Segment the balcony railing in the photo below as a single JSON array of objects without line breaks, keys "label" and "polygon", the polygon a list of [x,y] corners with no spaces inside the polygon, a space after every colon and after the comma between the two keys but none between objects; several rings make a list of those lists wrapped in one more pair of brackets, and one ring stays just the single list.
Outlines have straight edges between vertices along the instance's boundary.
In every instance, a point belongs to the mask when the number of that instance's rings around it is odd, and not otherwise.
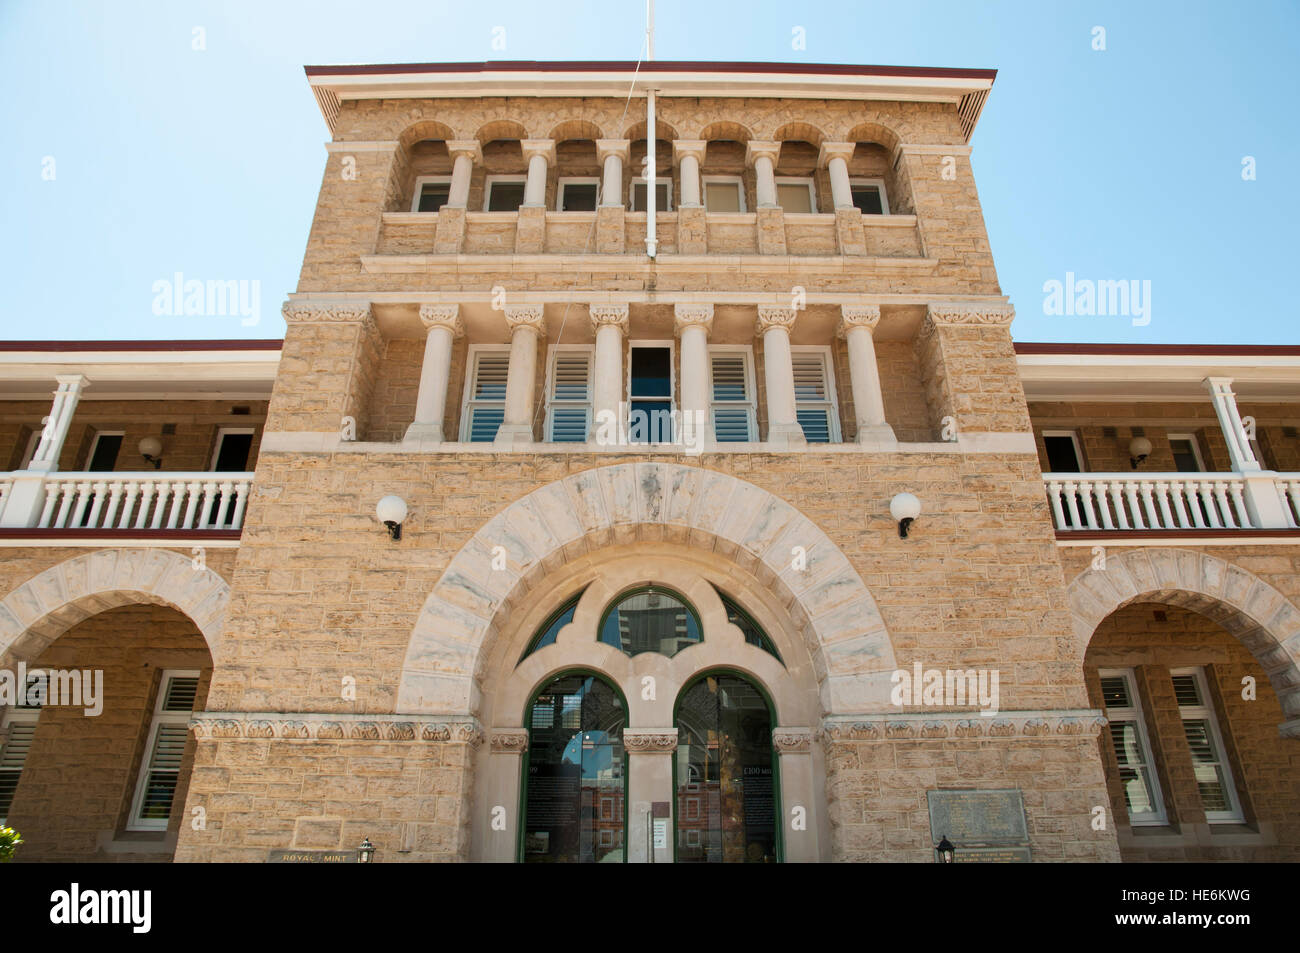
[{"label": "balcony railing", "polygon": [[[1127,473],[1049,473],[1043,475],[1057,530],[1065,531],[1086,530],[1113,530],[1260,529],[1252,523],[1246,500],[1246,478],[1239,473],[1174,473]],[[1300,474],[1280,474],[1274,480],[1280,504],[1290,528],[1300,527]]]},{"label": "balcony railing", "polygon": [[[52,473],[43,480],[44,501],[30,528],[68,530],[240,530],[253,477],[251,472],[160,473],[156,472],[109,472],[93,474]],[[0,479],[0,512],[13,488],[16,474],[8,474]]]}]

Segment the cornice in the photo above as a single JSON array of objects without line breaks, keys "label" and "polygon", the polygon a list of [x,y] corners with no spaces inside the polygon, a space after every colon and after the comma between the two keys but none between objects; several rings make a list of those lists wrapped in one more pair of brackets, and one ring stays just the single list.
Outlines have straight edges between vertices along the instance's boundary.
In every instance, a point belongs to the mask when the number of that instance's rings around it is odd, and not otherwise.
[{"label": "cornice", "polygon": [[1009,305],[1001,305],[988,303],[953,304],[945,303],[933,303],[928,306],[925,322],[926,327],[965,327],[972,326],[995,327],[1009,327],[1015,316],[1014,308]]},{"label": "cornice", "polygon": [[197,738],[203,740],[237,739],[252,740],[334,740],[459,743],[479,747],[485,734],[475,719],[446,716],[371,714],[220,712],[202,712],[194,715],[188,725]]},{"label": "cornice", "polygon": [[982,737],[1092,736],[1108,723],[1101,710],[1060,710],[1055,711],[1009,711],[986,717],[976,712],[941,712],[914,714],[889,714],[829,717],[822,722],[820,737],[827,742],[908,739],[934,739]]},{"label": "cornice", "polygon": [[370,304],[324,305],[300,304],[289,302],[282,307],[282,314],[288,324],[330,323],[364,323],[373,319]]}]

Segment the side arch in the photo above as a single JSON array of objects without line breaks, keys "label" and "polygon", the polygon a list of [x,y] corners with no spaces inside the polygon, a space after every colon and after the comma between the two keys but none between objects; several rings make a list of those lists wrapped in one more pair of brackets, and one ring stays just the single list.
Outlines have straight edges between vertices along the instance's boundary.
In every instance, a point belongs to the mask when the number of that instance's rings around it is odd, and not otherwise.
[{"label": "side arch", "polygon": [[1252,653],[1269,676],[1291,726],[1300,718],[1300,609],[1269,583],[1240,567],[1204,552],[1167,548],[1143,548],[1107,557],[1104,570],[1090,568],[1077,575],[1067,587],[1076,641],[1077,656],[1081,663],[1096,627],[1113,612],[1137,601],[1157,601],[1193,610],[1213,620],[1237,637]]},{"label": "side arch", "polygon": [[70,558],[37,574],[0,600],[0,658],[12,650],[32,659],[70,627],[99,612],[124,605],[145,603],[170,606],[188,616],[201,632],[215,661],[219,647],[230,588],[223,578],[205,566],[197,569],[190,558],[165,549],[106,549]]},{"label": "side arch", "polygon": [[[652,526],[666,538],[723,554],[753,572],[779,596],[808,647],[819,684],[823,710],[841,713],[889,710],[889,677],[896,667],[894,649],[875,601],[845,555],[810,519],[772,493],[726,474],[680,464],[647,462],[612,465],[576,473],[535,490],[510,504],[484,525],[452,559],[423,606],[409,640],[398,689],[397,713],[475,714],[489,636],[495,633],[498,617],[542,574],[602,546],[633,540],[637,527]],[[806,568],[796,568],[796,546],[805,553]],[[493,569],[494,555],[505,553],[505,569]]]}]

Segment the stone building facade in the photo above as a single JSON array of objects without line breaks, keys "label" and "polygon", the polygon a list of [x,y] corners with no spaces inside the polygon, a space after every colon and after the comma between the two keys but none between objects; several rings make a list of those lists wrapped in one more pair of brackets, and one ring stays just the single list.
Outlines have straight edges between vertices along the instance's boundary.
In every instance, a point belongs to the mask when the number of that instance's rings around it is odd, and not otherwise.
[{"label": "stone building facade", "polygon": [[10,705],[0,717],[0,812],[26,836],[22,859],[269,861],[288,851],[351,851],[368,839],[380,861],[930,861],[946,835],[962,860],[1100,861],[1300,858],[1300,510],[1300,348],[1100,348],[1014,344],[969,163],[970,139],[993,80],[991,71],[662,63],[543,63],[308,68],[308,77],[332,134],[298,288],[287,300],[284,342],[10,344],[1,352],[0,445],[12,471],[0,476],[0,670],[103,671],[104,711]]}]

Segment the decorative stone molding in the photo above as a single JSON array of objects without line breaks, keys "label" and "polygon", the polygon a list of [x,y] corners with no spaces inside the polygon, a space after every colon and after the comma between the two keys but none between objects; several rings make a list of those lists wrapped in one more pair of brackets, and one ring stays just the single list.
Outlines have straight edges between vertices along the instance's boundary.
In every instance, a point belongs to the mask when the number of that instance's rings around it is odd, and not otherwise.
[{"label": "decorative stone molding", "polygon": [[194,715],[189,724],[196,738],[203,740],[237,739],[242,740],[355,740],[362,741],[462,743],[477,747],[482,743],[484,734],[475,721],[386,714],[202,712]]},{"label": "decorative stone molding", "polygon": [[33,659],[62,633],[83,620],[108,608],[137,604],[169,605],[188,616],[201,632],[213,657],[217,658],[230,588],[224,579],[208,568],[196,569],[192,559],[167,549],[103,549],[61,562],[32,577],[0,600],[0,656],[22,639],[19,653]]},{"label": "decorative stone molding", "polygon": [[672,141],[674,163],[679,163],[684,157],[694,157],[698,162],[703,163],[707,146],[707,140],[696,140],[676,139]]},{"label": "decorative stone molding", "polygon": [[519,141],[525,163],[534,156],[540,155],[545,158],[549,166],[554,166],[556,159],[556,144],[554,140],[548,139],[527,139]]},{"label": "decorative stone molding", "polygon": [[631,141],[626,139],[599,139],[595,141],[598,162],[603,163],[607,157],[614,156],[625,162],[629,157]]},{"label": "decorative stone molding", "polygon": [[798,315],[798,311],[794,309],[760,305],[757,309],[756,334],[760,335],[774,327],[782,328],[788,331],[792,328]]},{"label": "decorative stone molding", "polygon": [[593,304],[588,308],[593,329],[597,330],[602,326],[611,325],[618,326],[623,333],[627,333],[629,326],[629,309],[628,305]]},{"label": "decorative stone molding", "polygon": [[849,330],[859,327],[864,327],[873,332],[882,316],[878,305],[843,305],[841,309],[841,319],[837,327],[837,336],[844,337]]},{"label": "decorative stone molding", "polygon": [[450,159],[454,161],[459,155],[468,155],[474,163],[478,164],[482,162],[481,144],[476,140],[449,140],[445,142]]},{"label": "decorative stone molding", "polygon": [[966,327],[971,326],[994,327],[1010,327],[1015,315],[1014,309],[1011,305],[994,303],[950,304],[929,304],[921,333],[930,333],[934,327]]},{"label": "decorative stone molding", "polygon": [[968,712],[942,712],[884,715],[876,717],[827,718],[822,724],[820,736],[828,742],[839,742],[890,739],[936,739],[982,737],[1028,737],[1052,735],[1072,736],[1095,735],[1107,722],[1102,711],[1087,710],[1030,711],[1010,711],[987,717]]},{"label": "decorative stone molding", "polygon": [[530,328],[535,331],[541,336],[545,336],[546,332],[544,313],[544,306],[540,304],[509,305],[503,309],[508,326],[512,333],[519,328]]},{"label": "decorative stone molding", "polygon": [[805,754],[810,752],[813,739],[813,732],[810,728],[790,727],[775,728],[772,733],[772,742],[779,754]]},{"label": "decorative stone molding", "polygon": [[817,162],[817,168],[826,168],[831,160],[835,158],[842,158],[847,162],[851,160],[857,144],[853,142],[823,142],[820,147]]},{"label": "decorative stone molding", "polygon": [[332,323],[352,322],[363,323],[373,320],[370,305],[344,305],[335,306],[304,304],[288,302],[282,306],[282,314],[288,324]]},{"label": "decorative stone molding", "polygon": [[529,744],[529,733],[527,729],[521,728],[494,728],[489,732],[491,752],[495,754],[522,754],[528,750]]},{"label": "decorative stone molding", "polygon": [[464,326],[459,314],[459,304],[421,304],[419,311],[419,317],[425,328],[444,327],[451,331],[453,337],[460,337],[464,332]]},{"label": "decorative stone molding", "polygon": [[714,314],[713,304],[678,303],[674,307],[674,323],[675,331],[679,336],[684,328],[692,326],[702,326],[707,333],[711,333]]},{"label": "decorative stone molding", "polygon": [[624,728],[622,732],[622,743],[625,750],[634,753],[666,754],[674,752],[678,746],[679,735],[677,729],[635,728]]},{"label": "decorative stone molding", "polygon": [[778,160],[782,143],[778,141],[765,141],[751,140],[746,143],[745,163],[747,167],[752,167],[757,159],[761,157],[769,158],[775,164]]},{"label": "decorative stone molding", "polygon": [[1134,602],[1156,601],[1189,609],[1215,621],[1241,641],[1268,674],[1287,718],[1300,717],[1300,609],[1277,589],[1247,570],[1204,552],[1146,546],[1107,556],[1104,570],[1087,568],[1066,585],[1074,627],[1076,656],[1081,662],[1096,628],[1108,615]]}]

